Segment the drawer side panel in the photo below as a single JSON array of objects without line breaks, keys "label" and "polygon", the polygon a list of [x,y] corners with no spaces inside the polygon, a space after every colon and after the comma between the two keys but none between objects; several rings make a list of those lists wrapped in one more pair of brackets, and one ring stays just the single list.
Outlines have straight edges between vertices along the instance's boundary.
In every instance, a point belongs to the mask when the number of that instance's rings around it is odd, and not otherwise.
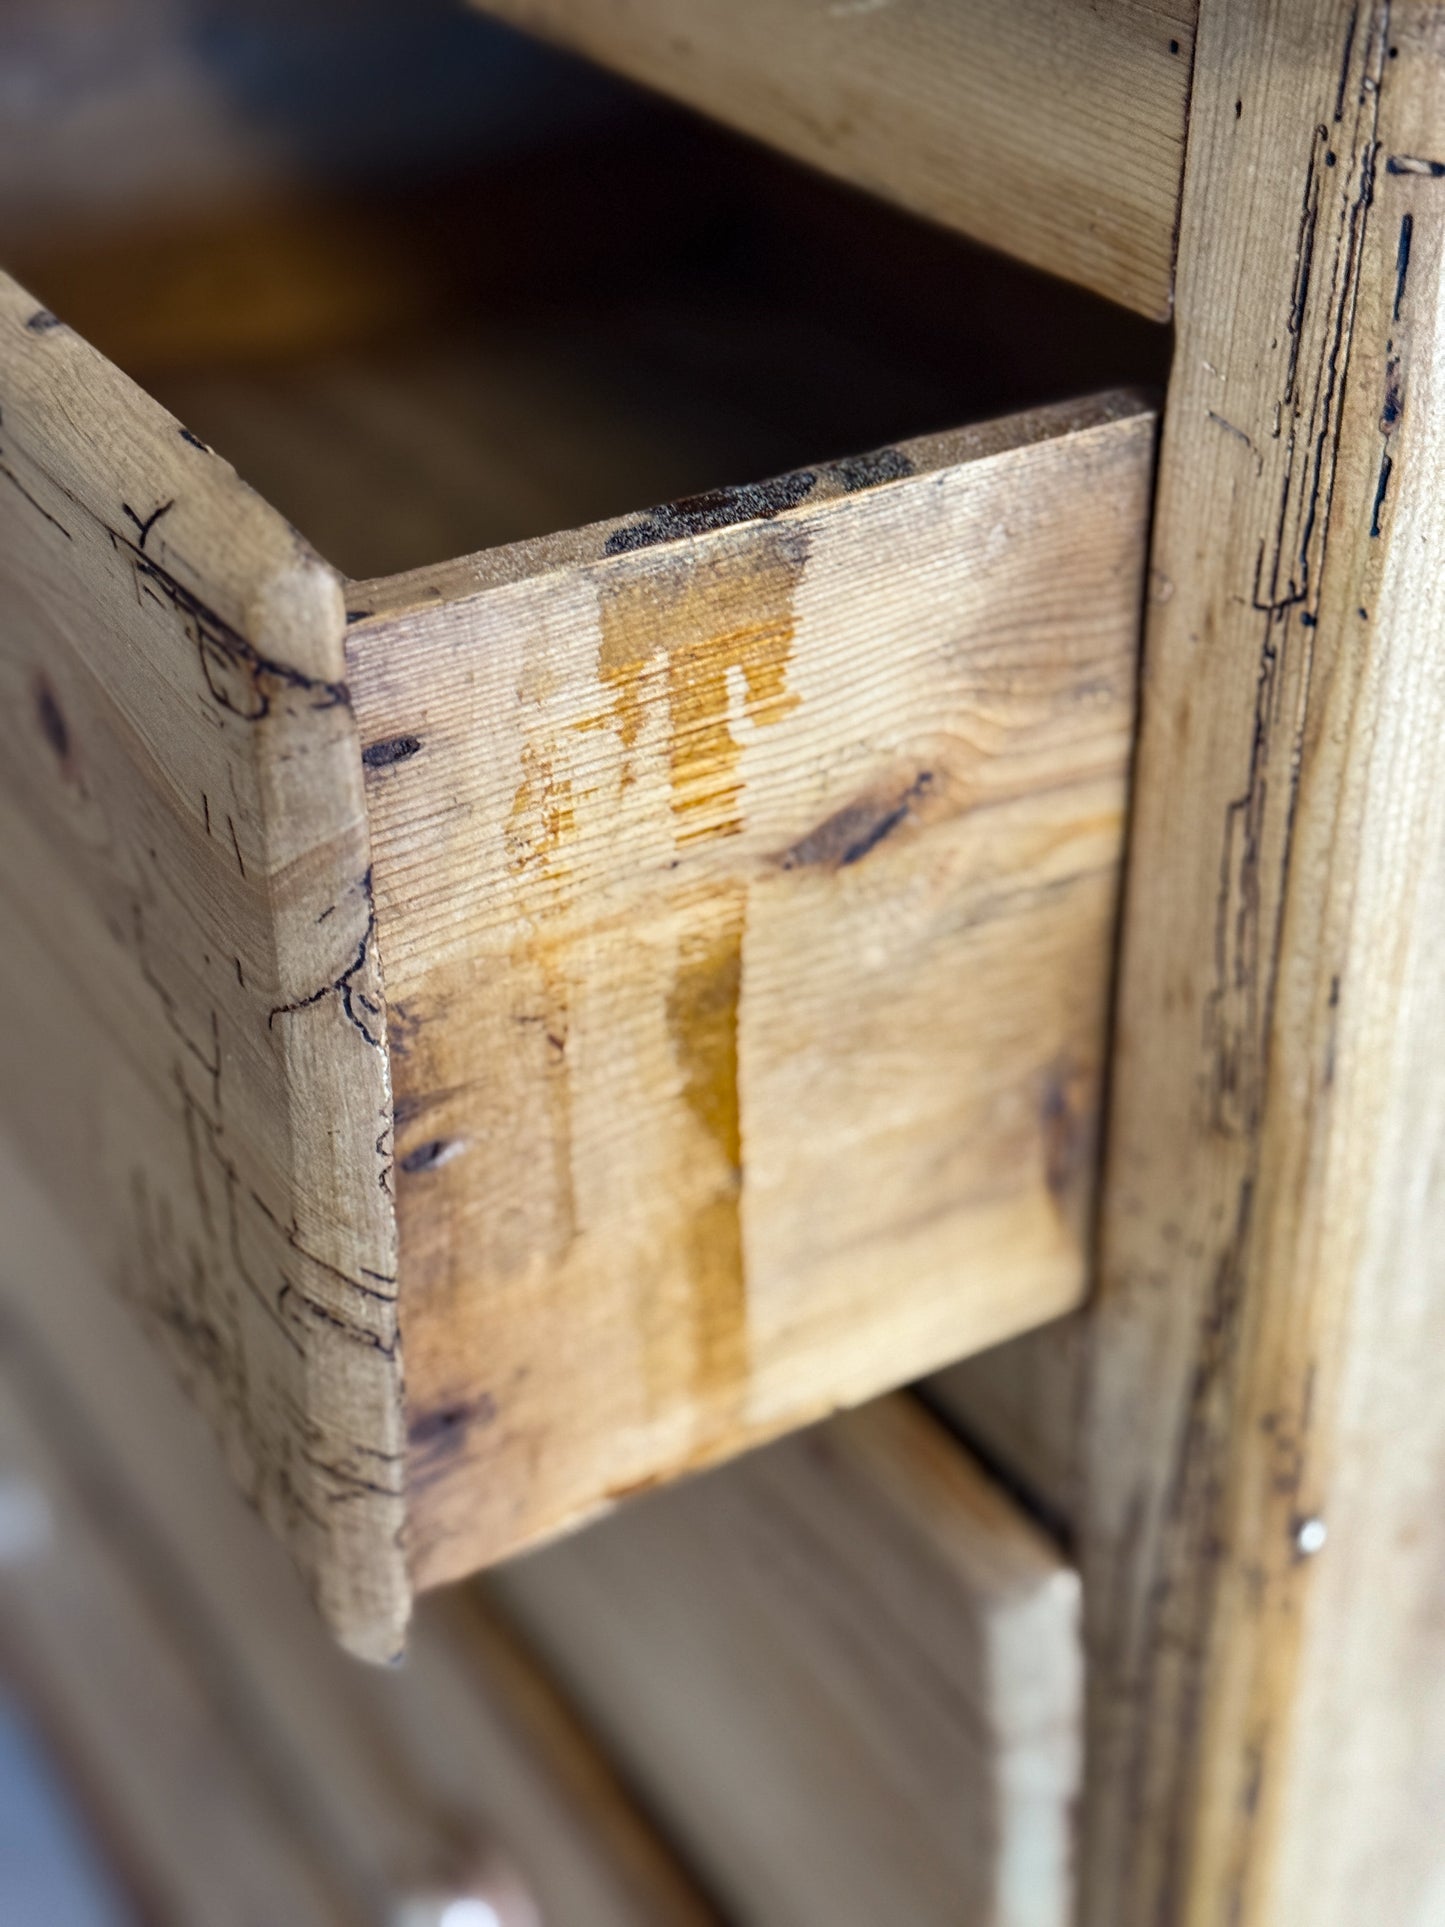
[{"label": "drawer side panel", "polygon": [[0,1104],[31,1162],[218,1432],[240,1483],[291,1548],[341,1637],[376,1659],[397,1650],[408,1598],[400,1551],[400,1363],[396,1340],[394,1215],[390,1191],[390,1094],[357,736],[342,664],[340,582],[231,469],[11,281],[0,280],[0,915],[0,1002],[5,1022]]}]

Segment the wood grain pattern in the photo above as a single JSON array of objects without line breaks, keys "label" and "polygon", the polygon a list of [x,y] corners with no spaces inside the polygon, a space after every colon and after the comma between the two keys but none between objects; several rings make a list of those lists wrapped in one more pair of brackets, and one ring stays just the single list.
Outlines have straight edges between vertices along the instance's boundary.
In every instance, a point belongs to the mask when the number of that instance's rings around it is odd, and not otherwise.
[{"label": "wood grain pattern", "polygon": [[732,1918],[783,1927],[869,1927],[885,1919],[922,1927],[1066,1927],[1072,1916],[1072,1804],[1078,1789],[1082,1692],[1078,1577],[914,1401],[897,1394],[634,1507],[582,1535],[501,1569],[485,1582],[577,1694],[647,1797],[693,1856]]},{"label": "wood grain pattern", "polygon": [[[282,1552],[229,1486],[198,1418],[176,1391],[6,1141],[0,1139],[0,1484],[7,1530],[0,1542],[0,1664],[31,1699],[139,1893],[141,1918],[182,1927],[250,1920],[299,1927],[437,1927],[450,1901],[486,1897],[508,1927],[585,1927],[703,1927],[712,1918],[572,1714],[513,1636],[474,1599],[427,1601],[400,1669],[360,1669],[335,1650]],[[14,1528],[28,1516],[39,1527],[26,1538]]]},{"label": "wood grain pattern", "polygon": [[240,1481],[293,1551],[341,1638],[376,1658],[397,1650],[409,1598],[399,1548],[401,1411],[390,1168],[391,1102],[358,742],[343,673],[341,581],[225,464],[14,284],[0,285],[0,775],[6,830],[0,842],[0,1000],[6,1015],[4,1110],[55,1193],[82,1224],[109,1283],[136,1308],[223,1439]]},{"label": "wood grain pattern", "polygon": [[1168,317],[1196,0],[1108,0],[1083,7],[1068,0],[1020,0],[1003,10],[979,0],[920,0],[904,7],[884,0],[731,0],[482,0],[488,12],[551,37],[811,163],[1152,316]]},{"label": "wood grain pattern", "polygon": [[412,576],[353,586],[348,659],[364,735],[380,936],[390,987],[409,1398],[412,1571],[426,1585],[484,1564],[637,1488],[877,1391],[1068,1308],[1079,1299],[1133,687],[1135,623],[1153,422],[1136,401],[1116,397],[996,424]]},{"label": "wood grain pattern", "polygon": [[1441,676],[1445,523],[1445,10],[1434,4],[1208,0],[1202,9],[1180,255],[1179,340],[1159,492],[1089,1421],[1085,1578],[1091,1616],[1090,1912],[1092,1926],[1339,1927],[1366,1920],[1422,1927],[1443,1917],[1439,1823],[1445,1742],[1441,1356],[1445,1066],[1440,954],[1445,924],[1445,688]]}]

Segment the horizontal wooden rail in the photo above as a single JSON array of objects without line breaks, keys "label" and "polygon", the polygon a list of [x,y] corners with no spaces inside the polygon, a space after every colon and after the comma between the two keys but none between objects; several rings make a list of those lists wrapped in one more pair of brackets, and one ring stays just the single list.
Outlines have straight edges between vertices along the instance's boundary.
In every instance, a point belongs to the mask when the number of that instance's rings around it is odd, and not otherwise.
[{"label": "horizontal wooden rail", "polygon": [[1077,1574],[916,1402],[899,1393],[641,1505],[484,1581],[549,1658],[736,1920],[864,1926],[891,1920],[919,1927],[988,1922],[993,1927],[1068,1927],[1072,1884],[1072,1816],[1081,1759],[1082,1675]]},{"label": "horizontal wooden rail", "polygon": [[483,0],[489,12],[563,43],[832,173],[1155,317],[1168,317],[1197,0],[1012,0],[929,0],[905,6],[875,0],[610,0]]}]

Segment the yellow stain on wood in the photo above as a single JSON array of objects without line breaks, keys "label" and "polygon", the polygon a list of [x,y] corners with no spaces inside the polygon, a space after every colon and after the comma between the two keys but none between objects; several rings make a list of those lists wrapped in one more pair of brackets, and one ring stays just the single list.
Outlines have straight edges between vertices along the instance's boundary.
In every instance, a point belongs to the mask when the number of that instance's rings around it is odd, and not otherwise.
[{"label": "yellow stain on wood", "polygon": [[735,884],[703,905],[681,939],[677,968],[667,1001],[668,1028],[681,1077],[683,1100],[711,1149],[703,1189],[693,1209],[686,1240],[692,1348],[691,1392],[700,1412],[720,1419],[741,1385],[746,1359],[747,1300],[741,1217],[743,1158],[738,1069],[738,1029],[746,907],[745,887]]},{"label": "yellow stain on wood", "polygon": [[699,568],[695,551],[643,550],[612,567],[600,586],[602,637],[598,661],[599,678],[613,693],[613,718],[623,749],[622,787],[634,778],[633,759],[649,706],[666,688],[672,804],[680,846],[742,831],[741,749],[732,719],[734,679],[741,679],[741,706],[752,725],[764,726],[781,721],[799,702],[786,683],[794,636],[793,599],[807,559],[808,532],[790,525],[762,524],[727,533]]},{"label": "yellow stain on wood", "polygon": [[577,1217],[573,1162],[573,1106],[568,1047],[571,1023],[569,986],[564,956],[556,949],[538,941],[531,956],[536,971],[527,973],[528,982],[536,986],[535,1008],[517,1013],[517,1022],[532,1029],[535,1051],[543,1061],[539,1086],[550,1122],[547,1137],[551,1147],[553,1201],[550,1216],[550,1253],[556,1259],[564,1255],[576,1236]]},{"label": "yellow stain on wood", "polygon": [[546,1108],[552,1171],[552,1196],[547,1243],[552,1258],[563,1256],[577,1233],[576,1197],[572,1163],[573,1103],[567,1050],[571,1023],[566,941],[556,929],[569,904],[565,887],[571,869],[558,855],[566,837],[576,826],[571,783],[552,740],[527,737],[521,752],[521,772],[504,834],[512,874],[531,878],[537,906],[531,935],[521,947],[520,996],[512,1013],[514,1023],[527,1034],[538,1072],[535,1085]]},{"label": "yellow stain on wood", "polygon": [[722,929],[692,929],[683,939],[677,973],[668,1000],[668,1017],[688,1107],[718,1147],[732,1173],[741,1173],[741,1137],[737,1074],[737,1023],[741,988],[743,915],[741,891],[729,894]]},{"label": "yellow stain on wood", "polygon": [[793,634],[790,616],[757,620],[706,638],[700,644],[673,651],[668,660],[668,693],[672,730],[671,761],[674,814],[679,818],[678,841],[685,844],[717,834],[740,834],[742,786],[737,771],[741,748],[731,730],[729,672],[743,672],[747,712],[754,722],[777,722],[798,700],[785,689],[786,666]]},{"label": "yellow stain on wood", "polygon": [[557,771],[555,754],[529,737],[522,749],[522,776],[514,794],[506,831],[509,867],[515,875],[529,870],[554,879],[560,874],[553,860],[565,835],[575,827],[570,777]]},{"label": "yellow stain on wood", "polygon": [[[740,719],[756,727],[774,726],[798,706],[787,679],[794,638],[794,598],[808,558],[808,531],[785,523],[754,523],[716,534],[705,547],[658,545],[610,562],[599,578],[599,678],[613,696],[612,721],[622,748],[621,788],[630,789],[650,717],[665,709],[667,770],[673,838],[678,851],[741,833],[745,821]],[[690,1349],[689,1393],[706,1431],[726,1427],[747,1373],[747,1298],[741,1214],[744,1163],[738,1077],[738,1033],[747,885],[737,880],[711,885],[677,905],[681,935],[666,1007],[667,1027],[680,1077],[680,1099],[693,1125],[681,1138],[678,1183],[688,1217],[677,1253],[678,1276],[660,1279],[656,1310],[663,1337],[656,1350],[666,1356],[680,1340]]]},{"label": "yellow stain on wood", "polygon": [[[622,746],[621,788],[627,789],[634,780],[633,754],[641,736],[645,709],[644,679],[649,659],[655,646],[645,625],[639,625],[626,607],[629,597],[617,598],[605,591],[602,598],[602,638],[598,659],[598,679],[613,692],[613,718]],[[581,726],[592,727],[592,718]],[[617,609],[618,599],[625,605]]]}]

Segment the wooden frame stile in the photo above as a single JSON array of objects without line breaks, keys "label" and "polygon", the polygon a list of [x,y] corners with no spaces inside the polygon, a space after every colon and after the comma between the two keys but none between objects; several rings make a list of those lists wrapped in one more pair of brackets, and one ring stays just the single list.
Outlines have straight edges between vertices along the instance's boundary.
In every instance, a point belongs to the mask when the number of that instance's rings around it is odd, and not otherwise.
[{"label": "wooden frame stile", "polygon": [[218,1431],[241,1482],[295,1555],[339,1637],[373,1659],[398,1650],[409,1604],[401,1546],[401,1404],[390,1149],[391,1105],[359,749],[342,662],[341,579],[209,449],[8,279],[0,282],[0,781],[7,833],[0,843],[0,995],[7,1015],[4,1107],[52,1192],[84,1232],[110,1283],[131,1300]]},{"label": "wooden frame stile", "polygon": [[1092,1693],[1086,1855],[1088,1927],[1327,1927],[1442,1918],[1439,1820],[1445,1740],[1445,1625],[1439,1612],[1445,1412],[1436,1384],[1445,1320],[1438,1265],[1445,1232],[1445,1000],[1438,956],[1445,923],[1445,594],[1440,567],[1445,508],[1445,7],[1406,0],[1202,0],[1178,262],[1178,351],[1162,443],[1097,1302],[1092,1319],[1082,1524]]}]

